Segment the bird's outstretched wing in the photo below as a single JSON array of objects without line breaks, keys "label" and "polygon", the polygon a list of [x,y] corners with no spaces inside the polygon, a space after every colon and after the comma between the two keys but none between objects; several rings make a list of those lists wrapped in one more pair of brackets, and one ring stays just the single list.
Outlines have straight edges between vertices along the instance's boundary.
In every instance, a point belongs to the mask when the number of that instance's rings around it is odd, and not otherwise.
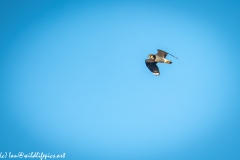
[{"label": "bird's outstretched wing", "polygon": [[166,57],[168,53],[162,50],[158,49],[157,48],[158,53],[156,54],[160,57],[166,58]]},{"label": "bird's outstretched wing", "polygon": [[166,58],[166,57],[168,54],[172,56],[177,59],[179,58],[175,56],[162,50],[157,49],[158,53],[156,54],[161,57]]},{"label": "bird's outstretched wing", "polygon": [[160,74],[159,68],[158,68],[156,64],[158,63],[151,59],[146,59],[145,61],[146,65],[149,69],[154,75],[159,76]]}]

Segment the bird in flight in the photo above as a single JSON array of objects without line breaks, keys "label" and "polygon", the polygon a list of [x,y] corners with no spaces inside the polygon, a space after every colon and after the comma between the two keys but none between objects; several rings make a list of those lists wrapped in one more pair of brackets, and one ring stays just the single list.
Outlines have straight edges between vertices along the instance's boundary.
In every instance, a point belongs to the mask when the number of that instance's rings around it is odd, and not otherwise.
[{"label": "bird in flight", "polygon": [[146,65],[149,69],[154,75],[159,76],[160,74],[160,73],[159,69],[157,65],[158,61],[160,63],[164,63],[171,64],[173,63],[169,60],[165,59],[168,54],[178,59],[178,58],[162,50],[158,50],[160,49],[156,50],[159,52],[156,54],[149,54],[148,57],[150,58],[145,60]]}]

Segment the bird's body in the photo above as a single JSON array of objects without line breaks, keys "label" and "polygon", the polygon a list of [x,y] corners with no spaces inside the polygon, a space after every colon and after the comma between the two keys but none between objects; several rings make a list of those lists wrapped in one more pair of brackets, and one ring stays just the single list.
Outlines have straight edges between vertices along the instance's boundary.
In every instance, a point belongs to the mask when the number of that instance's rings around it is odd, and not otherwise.
[{"label": "bird's body", "polygon": [[[158,49],[157,51],[159,52],[156,54],[149,54],[149,59],[146,59],[145,61],[146,65],[149,69],[154,75],[159,76],[160,74],[159,67],[158,69],[157,63],[163,63],[172,64],[172,62],[166,59],[167,54],[170,54],[166,52]],[[176,57],[172,55],[173,57],[178,58]]]}]

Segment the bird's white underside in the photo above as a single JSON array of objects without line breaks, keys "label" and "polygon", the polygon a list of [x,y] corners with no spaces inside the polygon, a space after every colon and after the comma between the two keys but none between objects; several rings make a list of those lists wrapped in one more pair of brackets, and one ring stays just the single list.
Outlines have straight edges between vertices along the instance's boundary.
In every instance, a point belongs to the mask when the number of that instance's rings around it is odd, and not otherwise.
[{"label": "bird's white underside", "polygon": [[164,63],[166,63],[168,60],[164,58],[162,59],[164,59]]},{"label": "bird's white underside", "polygon": [[154,75],[159,76],[159,73],[153,73]]}]

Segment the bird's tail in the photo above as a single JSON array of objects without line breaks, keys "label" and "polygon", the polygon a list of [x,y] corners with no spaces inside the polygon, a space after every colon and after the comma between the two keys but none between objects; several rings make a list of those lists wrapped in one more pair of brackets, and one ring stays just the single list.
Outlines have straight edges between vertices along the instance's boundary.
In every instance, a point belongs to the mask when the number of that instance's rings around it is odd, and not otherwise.
[{"label": "bird's tail", "polygon": [[170,64],[171,64],[173,63],[169,60],[165,60],[165,63]]}]

